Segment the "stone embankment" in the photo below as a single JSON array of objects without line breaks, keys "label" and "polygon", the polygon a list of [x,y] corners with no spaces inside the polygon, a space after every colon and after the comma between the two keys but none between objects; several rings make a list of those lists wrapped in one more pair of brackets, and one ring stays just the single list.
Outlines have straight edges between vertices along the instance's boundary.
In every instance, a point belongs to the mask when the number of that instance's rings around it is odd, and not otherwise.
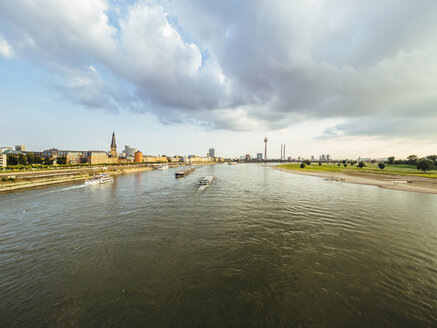
[{"label": "stone embankment", "polygon": [[103,173],[107,173],[111,175],[115,175],[153,170],[154,168],[147,165],[143,165],[106,166],[97,166],[74,168],[61,168],[42,170],[31,170],[16,172],[6,172],[0,173],[0,192],[10,191],[62,183],[84,180],[95,174]]}]

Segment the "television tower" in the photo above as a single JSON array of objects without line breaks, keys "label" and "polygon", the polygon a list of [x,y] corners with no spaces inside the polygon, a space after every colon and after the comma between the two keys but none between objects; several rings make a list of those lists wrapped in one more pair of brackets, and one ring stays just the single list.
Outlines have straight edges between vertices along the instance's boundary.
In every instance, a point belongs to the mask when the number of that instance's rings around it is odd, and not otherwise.
[{"label": "television tower", "polygon": [[265,146],[265,154],[264,155],[266,161],[267,159],[267,141],[268,143],[267,135],[264,140]]}]

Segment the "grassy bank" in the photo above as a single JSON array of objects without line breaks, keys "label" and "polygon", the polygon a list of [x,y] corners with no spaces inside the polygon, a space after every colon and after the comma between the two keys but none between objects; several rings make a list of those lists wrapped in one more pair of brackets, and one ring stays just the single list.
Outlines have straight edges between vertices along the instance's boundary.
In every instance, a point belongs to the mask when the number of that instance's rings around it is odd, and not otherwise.
[{"label": "grassy bank", "polygon": [[425,173],[421,171],[417,170],[416,166],[408,165],[386,165],[384,170],[379,169],[377,165],[371,164],[366,164],[366,166],[362,168],[358,168],[356,165],[354,166],[349,165],[345,168],[342,163],[340,167],[338,164],[325,164],[319,165],[316,163],[310,165],[306,165],[305,168],[300,168],[300,163],[292,164],[283,164],[278,166],[278,167],[286,169],[304,171],[334,172],[349,174],[360,175],[373,174],[390,175],[411,176],[420,177],[437,178],[437,170],[433,170],[429,172]]}]

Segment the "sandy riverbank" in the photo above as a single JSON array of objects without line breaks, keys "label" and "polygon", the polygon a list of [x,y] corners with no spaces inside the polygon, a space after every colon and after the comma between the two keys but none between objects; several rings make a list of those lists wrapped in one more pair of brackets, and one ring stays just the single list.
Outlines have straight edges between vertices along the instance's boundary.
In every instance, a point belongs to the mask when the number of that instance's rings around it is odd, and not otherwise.
[{"label": "sandy riverbank", "polygon": [[275,169],[290,173],[304,175],[319,177],[340,182],[360,184],[377,186],[383,188],[404,191],[416,192],[433,194],[437,194],[437,179],[423,177],[405,176],[396,175],[364,173],[342,173],[336,172],[314,171],[302,169],[289,169],[277,167],[274,167]]},{"label": "sandy riverbank", "polygon": [[24,172],[1,174],[5,176],[15,176],[16,180],[12,182],[0,182],[0,192],[14,191],[24,189],[35,188],[49,185],[74,182],[83,181],[95,174],[104,173],[111,175],[117,175],[129,173],[141,172],[153,170],[153,167],[143,166],[134,167],[130,166],[123,166],[121,167],[112,167],[108,168],[100,167],[93,167],[86,169],[81,168],[75,169],[58,170],[35,172]]}]

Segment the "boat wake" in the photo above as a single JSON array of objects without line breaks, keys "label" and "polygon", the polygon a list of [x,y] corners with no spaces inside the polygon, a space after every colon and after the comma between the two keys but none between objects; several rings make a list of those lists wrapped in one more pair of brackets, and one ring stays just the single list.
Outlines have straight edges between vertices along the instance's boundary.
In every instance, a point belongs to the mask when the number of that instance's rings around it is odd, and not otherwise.
[{"label": "boat wake", "polygon": [[82,188],[86,186],[86,185],[81,184],[83,185],[79,185],[71,186],[60,189],[48,191],[47,193],[51,193],[65,191],[76,189]]}]

